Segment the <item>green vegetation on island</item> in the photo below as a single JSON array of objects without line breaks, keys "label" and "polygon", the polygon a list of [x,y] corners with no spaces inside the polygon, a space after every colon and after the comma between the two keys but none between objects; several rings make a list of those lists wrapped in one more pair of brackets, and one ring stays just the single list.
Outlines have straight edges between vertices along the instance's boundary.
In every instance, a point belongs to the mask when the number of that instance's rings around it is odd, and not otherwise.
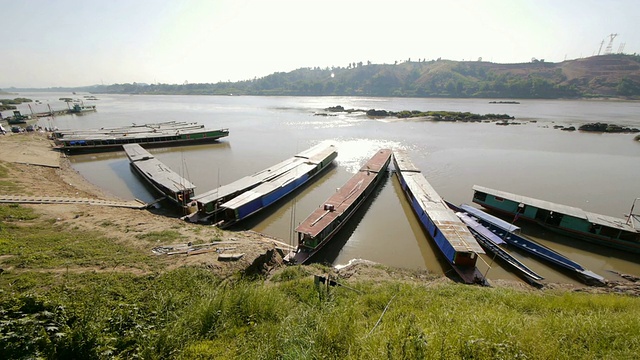
[{"label": "green vegetation on island", "polygon": [[[403,110],[398,112],[383,110],[371,109],[367,110],[359,109],[345,109],[342,105],[332,106],[323,110],[331,113],[340,112],[352,113],[357,112],[361,112],[370,117],[394,117],[406,119],[407,118],[427,118],[436,121],[451,121],[474,122],[496,120],[510,120],[515,119],[514,117],[506,114],[488,114],[482,115],[469,112],[442,111]],[[315,115],[328,115],[325,113],[318,113]]]},{"label": "green vegetation on island", "polygon": [[23,98],[17,98],[13,99],[0,99],[0,111],[10,110],[14,110],[18,108],[15,105],[16,105],[27,102],[32,102],[32,100],[31,99]]},{"label": "green vegetation on island", "polygon": [[[16,205],[0,205],[0,251],[4,265],[12,269],[0,273],[0,352],[4,358],[91,359],[117,358],[236,359],[316,359],[381,359],[573,359],[634,358],[640,350],[640,298],[616,294],[592,294],[562,290],[544,290],[477,287],[438,281],[418,271],[396,280],[338,280],[343,286],[331,287],[315,284],[313,274],[324,274],[333,271],[318,265],[285,268],[272,275],[242,273],[230,278],[221,278],[205,267],[189,266],[167,271],[159,258],[98,234],[44,220],[29,208]],[[158,239],[166,240],[171,234],[148,233],[136,235],[149,239],[150,246]],[[401,270],[376,266],[390,279]]]}]

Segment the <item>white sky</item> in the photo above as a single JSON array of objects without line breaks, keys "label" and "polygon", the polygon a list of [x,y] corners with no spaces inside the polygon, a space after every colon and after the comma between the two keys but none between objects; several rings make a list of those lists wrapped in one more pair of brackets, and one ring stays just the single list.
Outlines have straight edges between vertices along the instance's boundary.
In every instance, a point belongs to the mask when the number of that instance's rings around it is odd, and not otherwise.
[{"label": "white sky", "polygon": [[246,80],[305,67],[345,67],[352,62],[393,63],[399,61],[425,59],[482,60],[500,63],[528,62],[533,57],[550,62],[557,62],[596,55],[602,40],[604,53],[611,33],[619,34],[612,44],[615,53],[624,42],[624,53],[640,53],[640,0],[293,0],[0,0],[0,88],[28,87],[77,86],[134,82],[175,84]]}]

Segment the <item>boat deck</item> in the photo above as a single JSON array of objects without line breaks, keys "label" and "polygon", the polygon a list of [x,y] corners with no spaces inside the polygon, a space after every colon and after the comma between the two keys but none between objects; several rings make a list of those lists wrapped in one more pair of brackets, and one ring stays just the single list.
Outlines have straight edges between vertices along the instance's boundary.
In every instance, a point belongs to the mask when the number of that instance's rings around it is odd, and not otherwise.
[{"label": "boat deck", "polygon": [[446,204],[440,196],[433,188],[419,170],[414,166],[405,153],[396,151],[394,155],[396,163],[396,171],[402,172],[402,175],[405,180],[410,191],[419,203],[422,210],[427,214],[442,233],[456,252],[474,252],[478,254],[484,254],[485,252],[464,224]]},{"label": "boat deck", "polygon": [[629,232],[640,232],[640,231],[626,223],[624,219],[617,218],[605,215],[588,212],[576,207],[569,206],[510,193],[498,190],[487,188],[482,186],[474,185],[472,190],[481,192],[505,199],[541,209],[563,214],[586,220],[594,224],[601,225]]},{"label": "boat deck", "polygon": [[330,197],[322,206],[318,208],[294,230],[297,232],[306,234],[312,237],[318,236],[324,229],[347,211],[374,180],[379,172],[385,171],[393,151],[388,149],[384,149],[379,151],[349,180]]},{"label": "boat deck", "polygon": [[122,146],[127,156],[130,160],[132,164],[150,180],[176,193],[193,190],[196,186],[182,177],[166,166],[138,144],[126,144]]}]

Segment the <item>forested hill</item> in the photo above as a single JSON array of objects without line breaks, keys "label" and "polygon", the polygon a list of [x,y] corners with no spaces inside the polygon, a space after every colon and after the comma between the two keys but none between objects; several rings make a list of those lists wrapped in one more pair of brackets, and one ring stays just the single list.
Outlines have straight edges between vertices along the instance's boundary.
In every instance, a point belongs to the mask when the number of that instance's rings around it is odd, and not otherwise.
[{"label": "forested hill", "polygon": [[87,90],[105,93],[168,94],[279,95],[324,96],[334,95],[349,96],[423,97],[536,98],[571,98],[616,97],[640,99],[640,55],[613,54],[553,63],[533,59],[530,63],[510,64],[499,64],[481,61],[420,60],[388,64],[354,63],[346,67],[328,68],[303,68],[286,73],[282,72],[272,74],[265,77],[246,81],[209,84],[187,84],[179,85],[157,84],[121,84],[94,87]]}]

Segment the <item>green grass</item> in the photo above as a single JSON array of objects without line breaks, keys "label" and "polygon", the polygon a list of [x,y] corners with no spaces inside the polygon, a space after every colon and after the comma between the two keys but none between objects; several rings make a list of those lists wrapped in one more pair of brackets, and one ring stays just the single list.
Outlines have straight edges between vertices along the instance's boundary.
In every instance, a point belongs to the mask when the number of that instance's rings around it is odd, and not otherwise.
[{"label": "green grass", "polygon": [[5,162],[0,165],[0,194],[14,194],[19,192],[23,190],[23,187],[8,179],[9,175],[9,171],[8,166],[11,166]]},{"label": "green grass", "polygon": [[149,264],[149,255],[133,249],[125,248],[114,241],[98,233],[82,231],[69,231],[63,227],[49,221],[28,221],[39,219],[30,209],[16,205],[0,206],[0,254],[7,256],[3,261],[3,265],[23,269],[43,269],[79,267],[113,268],[124,263],[134,267],[146,268]]},{"label": "green grass", "polygon": [[163,230],[165,231],[150,232],[145,234],[141,234],[134,236],[138,239],[147,241],[151,243],[161,242],[170,243],[180,241],[185,241],[189,238],[180,234],[179,232],[171,230]]},{"label": "green grass", "polygon": [[8,177],[8,167],[7,169],[8,164],[4,163],[6,164],[0,164],[0,178],[2,178],[3,179]]},{"label": "green grass", "polygon": [[[527,291],[448,284],[426,286],[422,284],[390,281],[375,282],[343,280],[348,287],[327,287],[315,285],[312,273],[324,272],[321,266],[285,268],[266,282],[264,278],[247,279],[240,277],[221,279],[206,268],[189,267],[163,272],[158,259],[94,234],[67,230],[37,218],[25,208],[0,206],[1,267],[12,266],[0,274],[0,353],[4,358],[93,359],[113,358],[184,359],[576,359],[634,359],[640,350],[640,298],[621,295],[555,291]],[[131,267],[145,266],[144,275],[116,270],[119,265]],[[104,271],[71,271],[66,268],[94,268],[98,264]],[[161,233],[150,233],[145,239],[156,239]]]},{"label": "green grass", "polygon": [[429,288],[419,285],[388,282],[351,284],[363,293],[343,288],[316,287],[311,276],[264,285],[261,281],[222,281],[204,269],[186,268],[165,273],[141,277],[118,273],[67,274],[63,282],[42,293],[1,291],[0,351],[10,357],[45,355],[50,358],[74,358],[130,357],[197,359],[201,358],[298,359],[461,359],[569,359],[634,358],[640,348],[640,301],[636,298],[614,295],[592,295],[581,293],[533,293],[504,289],[492,289],[450,284]]}]

